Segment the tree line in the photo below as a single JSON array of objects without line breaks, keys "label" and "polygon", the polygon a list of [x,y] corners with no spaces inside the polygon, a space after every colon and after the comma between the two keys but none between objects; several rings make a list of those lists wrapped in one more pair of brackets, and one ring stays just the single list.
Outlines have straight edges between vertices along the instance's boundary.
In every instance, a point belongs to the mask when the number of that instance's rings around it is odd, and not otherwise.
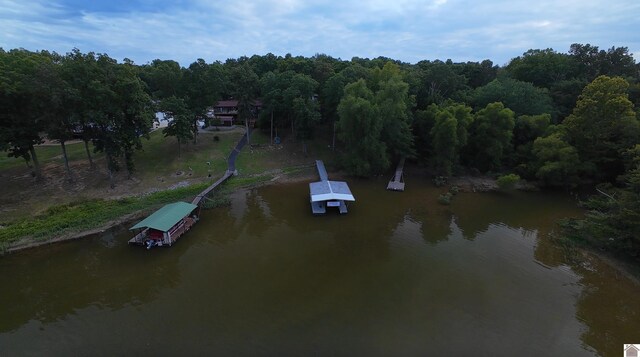
[{"label": "tree line", "polygon": [[[511,174],[552,187],[570,189],[582,186],[599,186],[608,205],[594,203],[593,207],[611,223],[623,212],[640,212],[631,202],[639,202],[638,176],[640,132],[637,109],[640,102],[640,68],[626,47],[599,48],[588,44],[572,44],[566,53],[548,49],[531,49],[501,67],[488,60],[479,62],[421,61],[413,65],[385,57],[344,60],[319,53],[313,57],[258,55],[208,63],[200,58],[186,68],[171,60],[155,60],[142,66],[125,59],[121,64],[105,54],[83,53],[76,49],[64,55],[44,51],[0,50],[0,149],[33,165],[36,177],[40,175],[34,146],[42,142],[43,136],[59,141],[64,155],[64,143],[80,132],[91,162],[90,141],[96,151],[105,153],[109,173],[124,167],[131,173],[135,169],[133,157],[149,130],[154,111],[164,111],[172,120],[164,135],[175,136],[179,145],[197,139],[197,124],[216,100],[237,98],[240,118],[252,117],[251,102],[261,97],[263,105],[257,125],[267,131],[288,132],[304,146],[314,135],[314,129],[320,125],[336,128],[341,166],[352,175],[368,176],[385,172],[397,158],[406,157],[430,168],[435,175],[444,176],[473,173]],[[640,252],[638,227],[631,224],[633,233],[623,245]],[[589,235],[604,235],[593,228]]]}]

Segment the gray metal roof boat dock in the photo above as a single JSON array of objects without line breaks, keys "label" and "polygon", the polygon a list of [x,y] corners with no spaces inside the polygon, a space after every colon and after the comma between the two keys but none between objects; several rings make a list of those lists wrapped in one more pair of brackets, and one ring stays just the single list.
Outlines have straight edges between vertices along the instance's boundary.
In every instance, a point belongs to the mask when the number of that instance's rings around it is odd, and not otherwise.
[{"label": "gray metal roof boat dock", "polygon": [[328,179],[328,175],[322,161],[320,160],[316,160],[316,164],[321,181],[315,182],[309,184],[310,190],[310,200],[313,214],[326,214],[326,207],[338,207],[340,213],[343,214],[347,213],[346,201],[356,201],[350,190],[346,182],[338,181],[332,181]]}]

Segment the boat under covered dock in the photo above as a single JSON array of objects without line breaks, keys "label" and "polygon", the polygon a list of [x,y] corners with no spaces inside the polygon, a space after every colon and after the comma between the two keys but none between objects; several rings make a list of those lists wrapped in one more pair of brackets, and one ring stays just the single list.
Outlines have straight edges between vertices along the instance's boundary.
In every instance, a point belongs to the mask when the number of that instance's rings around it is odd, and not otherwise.
[{"label": "boat under covered dock", "polygon": [[133,231],[140,231],[127,243],[132,244],[145,246],[149,249],[155,246],[170,246],[174,243],[192,227],[198,220],[197,214],[198,206],[190,203],[182,202],[177,202],[166,205],[129,229]]}]

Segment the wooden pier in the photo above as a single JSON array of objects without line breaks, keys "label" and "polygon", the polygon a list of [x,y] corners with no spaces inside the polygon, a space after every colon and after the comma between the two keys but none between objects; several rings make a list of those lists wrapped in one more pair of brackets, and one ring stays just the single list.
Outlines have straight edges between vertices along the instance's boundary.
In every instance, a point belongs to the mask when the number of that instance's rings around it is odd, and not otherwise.
[{"label": "wooden pier", "polygon": [[402,158],[399,163],[397,167],[394,175],[387,185],[387,190],[398,191],[404,191],[405,185],[405,183],[403,177],[403,168],[405,160],[405,158]]},{"label": "wooden pier", "polygon": [[328,175],[326,169],[322,160],[316,160],[316,165],[318,172],[320,180],[321,181],[328,181]]},{"label": "wooden pier", "polygon": [[224,182],[230,177],[234,174],[228,170],[227,170],[223,176],[218,180],[208,187],[203,191],[195,197],[192,203],[199,206],[203,198],[207,198],[205,197],[218,186]]},{"label": "wooden pier", "polygon": [[195,197],[191,204],[194,204],[200,206],[201,201],[217,187],[224,182],[233,175],[237,175],[237,170],[235,166],[235,162],[238,155],[247,142],[248,138],[251,134],[251,130],[249,129],[244,136],[243,136],[234,149],[230,154],[228,160],[228,168],[223,176]]}]

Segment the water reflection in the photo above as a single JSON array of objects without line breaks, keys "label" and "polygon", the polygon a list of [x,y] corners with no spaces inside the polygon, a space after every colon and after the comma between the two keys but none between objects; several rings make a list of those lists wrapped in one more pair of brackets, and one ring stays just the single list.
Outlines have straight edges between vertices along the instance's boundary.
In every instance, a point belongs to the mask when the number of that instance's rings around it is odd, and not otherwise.
[{"label": "water reflection", "polygon": [[150,252],[126,246],[127,234],[70,243],[0,259],[0,284],[16,288],[2,292],[0,299],[3,309],[0,324],[0,344],[9,352],[65,354],[97,348],[104,354],[119,354],[123,349],[139,354],[324,355],[470,355],[476,353],[495,355],[581,355],[618,353],[623,340],[633,341],[640,311],[638,287],[598,262],[575,265],[547,238],[554,231],[556,218],[580,213],[568,198],[538,194],[458,194],[450,207],[436,204],[440,189],[410,181],[404,194],[385,191],[383,181],[371,180],[351,183],[357,202],[350,206],[348,215],[329,214],[322,217],[311,216],[306,183],[267,187],[234,193],[231,206],[204,212],[202,221],[174,247]]},{"label": "water reflection", "polygon": [[171,252],[164,250],[158,250],[157,254],[151,255],[142,250],[130,249],[125,241],[116,239],[113,233],[108,231],[105,235],[84,240],[45,247],[7,256],[0,259],[0,286],[6,287],[0,297],[0,305],[4,309],[0,323],[0,332],[8,332],[16,329],[32,319],[44,324],[59,321],[81,309],[91,306],[104,310],[117,310],[126,305],[138,306],[146,304],[153,300],[160,290],[175,286],[180,280],[180,271],[177,267],[182,249],[177,247]]},{"label": "water reflection", "polygon": [[578,298],[576,317],[590,327],[580,336],[583,343],[605,356],[616,356],[621,354],[622,346],[629,341],[640,341],[640,286],[630,281],[619,273],[599,260],[592,257],[588,257],[579,263],[571,266],[581,277],[580,283],[584,286]]}]

